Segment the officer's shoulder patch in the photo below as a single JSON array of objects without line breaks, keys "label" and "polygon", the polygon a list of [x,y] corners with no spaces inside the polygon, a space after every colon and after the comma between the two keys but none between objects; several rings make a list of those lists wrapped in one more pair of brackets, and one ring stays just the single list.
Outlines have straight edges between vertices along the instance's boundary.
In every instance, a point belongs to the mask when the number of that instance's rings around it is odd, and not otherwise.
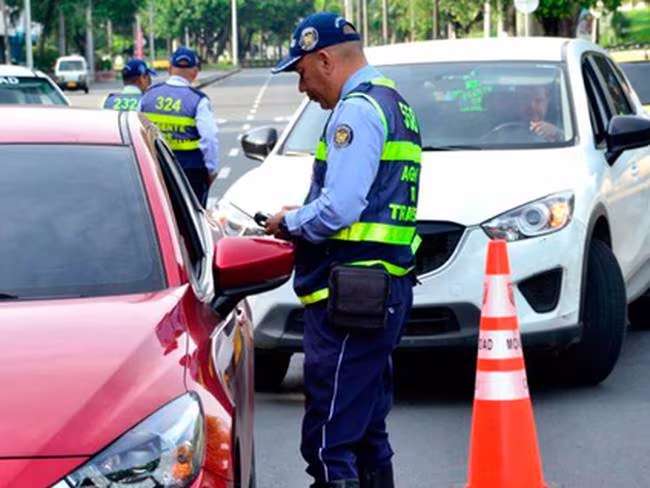
[{"label": "officer's shoulder patch", "polygon": [[336,128],[334,134],[334,143],[335,147],[339,148],[343,148],[349,146],[353,140],[354,134],[352,129],[349,125],[345,124],[339,124]]}]

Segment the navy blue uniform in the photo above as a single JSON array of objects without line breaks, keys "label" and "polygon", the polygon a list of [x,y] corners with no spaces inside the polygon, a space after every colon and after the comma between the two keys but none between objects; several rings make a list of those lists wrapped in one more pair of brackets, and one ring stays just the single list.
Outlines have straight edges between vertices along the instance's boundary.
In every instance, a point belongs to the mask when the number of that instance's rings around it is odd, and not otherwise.
[{"label": "navy blue uniform", "polygon": [[[298,237],[294,289],[305,306],[304,331],[306,410],[303,424],[301,452],[308,464],[307,472],[319,482],[358,479],[361,472],[372,471],[390,466],[392,453],[386,430],[385,419],[392,405],[392,377],[391,354],[399,341],[412,304],[414,253],[418,240],[415,230],[421,153],[419,129],[414,113],[388,80],[381,78],[375,68],[367,67],[357,72],[343,87],[342,99],[334,110],[317,149],[311,186],[304,206],[285,215],[288,232]],[[391,275],[389,307],[386,328],[374,331],[357,331],[337,328],[328,322],[326,310],[329,272],[335,264],[382,267]]]}]

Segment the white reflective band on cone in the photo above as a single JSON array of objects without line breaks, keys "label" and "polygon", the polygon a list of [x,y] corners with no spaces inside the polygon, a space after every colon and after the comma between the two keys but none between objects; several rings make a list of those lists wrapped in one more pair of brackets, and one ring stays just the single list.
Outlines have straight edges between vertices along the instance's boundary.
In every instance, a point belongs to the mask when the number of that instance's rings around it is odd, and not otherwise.
[{"label": "white reflective band on cone", "polygon": [[480,331],[478,342],[478,359],[492,359],[496,360],[505,359],[513,359],[522,357],[522,346],[519,332],[512,330],[505,330],[501,331]]},{"label": "white reflective band on cone", "polygon": [[517,371],[501,372],[490,372],[478,371],[476,377],[475,400],[501,401],[509,401],[529,398],[529,393],[525,371],[522,369]]},{"label": "white reflective band on cone", "polygon": [[509,317],[516,316],[514,300],[514,293],[511,281],[509,275],[487,275],[485,280],[482,312],[482,316],[490,318]]}]

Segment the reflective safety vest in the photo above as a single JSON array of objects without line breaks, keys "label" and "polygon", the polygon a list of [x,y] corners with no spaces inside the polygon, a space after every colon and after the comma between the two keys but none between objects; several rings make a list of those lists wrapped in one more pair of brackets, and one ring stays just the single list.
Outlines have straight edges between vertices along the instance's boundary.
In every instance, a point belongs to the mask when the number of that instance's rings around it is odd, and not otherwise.
[{"label": "reflective safety vest", "polygon": [[143,94],[133,93],[110,93],[105,100],[103,107],[105,109],[110,109],[120,111],[136,111],[138,108],[138,104]]},{"label": "reflective safety vest", "polygon": [[[416,219],[421,156],[421,141],[418,122],[413,110],[399,94],[391,80],[380,78],[360,85],[343,99],[364,98],[375,108],[385,129],[386,137],[377,174],[367,197],[368,203],[357,222],[340,230],[324,242],[316,244],[301,240],[297,246],[294,288],[302,303],[308,305],[325,299],[330,295],[327,286],[330,269],[336,264],[367,266],[382,266],[392,276],[405,276],[413,270],[415,262],[414,256],[420,241],[416,233]],[[326,126],[316,150],[311,186],[305,204],[318,198],[324,185],[327,168],[327,155]],[[350,168],[350,178],[354,178],[354,169]],[[364,147],[357,147],[357,151],[364,151]]]},{"label": "reflective safety vest", "polygon": [[196,169],[205,167],[204,157],[199,145],[200,137],[196,124],[196,115],[199,102],[207,96],[200,91],[190,86],[175,86],[163,83],[152,86],[143,96],[141,103],[141,110],[160,130],[169,146],[174,152],[184,169]]}]

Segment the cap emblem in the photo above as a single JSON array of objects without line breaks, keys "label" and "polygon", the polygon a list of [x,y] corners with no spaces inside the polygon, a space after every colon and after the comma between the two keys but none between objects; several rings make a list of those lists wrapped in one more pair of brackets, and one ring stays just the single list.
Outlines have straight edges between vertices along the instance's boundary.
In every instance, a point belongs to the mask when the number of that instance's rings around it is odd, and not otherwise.
[{"label": "cap emblem", "polygon": [[301,33],[299,43],[300,47],[305,51],[309,51],[313,50],[316,46],[319,40],[319,35],[317,30],[313,27],[306,27]]}]

